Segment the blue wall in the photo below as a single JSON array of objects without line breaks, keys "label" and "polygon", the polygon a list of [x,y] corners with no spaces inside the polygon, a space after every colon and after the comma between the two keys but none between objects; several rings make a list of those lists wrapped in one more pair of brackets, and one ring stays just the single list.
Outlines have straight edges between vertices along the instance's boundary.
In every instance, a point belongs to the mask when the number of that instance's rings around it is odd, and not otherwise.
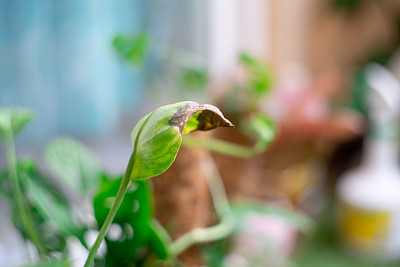
[{"label": "blue wall", "polygon": [[146,1],[109,0],[95,1],[59,0],[25,1],[21,0],[0,1],[0,106],[27,106],[37,111],[37,119],[28,129],[30,138],[38,140],[59,134],[73,134],[81,136],[104,136],[111,133],[117,128],[121,112],[132,109],[142,98],[142,82],[141,77],[125,66],[115,53],[111,45],[112,39],[116,34],[137,32],[141,30]]}]

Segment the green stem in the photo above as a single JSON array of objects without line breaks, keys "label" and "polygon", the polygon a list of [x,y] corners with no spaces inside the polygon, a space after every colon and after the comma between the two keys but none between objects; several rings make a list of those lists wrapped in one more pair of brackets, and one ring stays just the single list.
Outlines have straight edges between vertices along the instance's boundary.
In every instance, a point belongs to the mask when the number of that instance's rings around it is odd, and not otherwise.
[{"label": "green stem", "polygon": [[211,173],[205,173],[215,209],[220,220],[219,224],[211,227],[194,229],[183,235],[171,245],[171,250],[173,255],[177,255],[179,254],[194,244],[214,241],[222,239],[230,235],[233,231],[234,223],[232,214],[222,181],[214,162],[211,157],[208,160],[204,161],[203,170],[206,171],[211,171]]},{"label": "green stem", "polygon": [[191,147],[199,147],[207,149],[211,151],[232,156],[243,158],[248,158],[256,155],[261,153],[265,150],[266,146],[265,147],[257,143],[252,147],[248,147],[235,144],[221,140],[210,138],[205,139],[197,137],[193,135],[188,135],[183,138],[182,143],[183,145]]},{"label": "green stem", "polygon": [[46,254],[46,251],[40,240],[39,236],[35,228],[29,211],[23,197],[18,179],[17,162],[14,141],[14,136],[10,117],[8,127],[6,144],[7,150],[7,160],[9,165],[11,190],[15,200],[17,209],[21,217],[21,221],[24,228],[29,238],[34,244],[41,255]]},{"label": "green stem", "polygon": [[97,252],[108,231],[115,216],[119,208],[132,180],[131,177],[133,166],[133,156],[131,156],[128,166],[120,186],[116,196],[113,204],[107,216],[105,221],[102,226],[96,239],[94,244],[90,250],[86,261],[84,267],[90,267],[93,262]]}]

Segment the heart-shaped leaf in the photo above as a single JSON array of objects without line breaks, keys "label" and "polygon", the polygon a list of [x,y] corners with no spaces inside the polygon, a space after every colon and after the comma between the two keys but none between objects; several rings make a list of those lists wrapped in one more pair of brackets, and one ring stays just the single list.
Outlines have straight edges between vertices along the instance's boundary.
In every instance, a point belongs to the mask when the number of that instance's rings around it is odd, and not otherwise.
[{"label": "heart-shaped leaf", "polygon": [[207,131],[219,127],[233,127],[232,123],[228,121],[216,107],[207,104],[201,105],[195,102],[186,101],[161,107],[155,110],[143,118],[132,131],[131,138],[133,149],[132,160],[133,158],[132,174],[131,178],[135,180],[149,178],[160,174],[167,170],[176,157],[182,141],[182,135],[197,130]]},{"label": "heart-shaped leaf", "polygon": [[0,140],[4,140],[6,138],[7,134],[11,127],[12,136],[16,136],[34,117],[34,113],[31,110],[27,109],[20,108],[17,108],[13,109],[0,109]]},{"label": "heart-shaped leaf", "polygon": [[[140,251],[147,247],[153,238],[153,231],[150,226],[153,210],[152,199],[149,187],[148,181],[133,181],[126,193],[113,221],[112,228],[117,231],[105,238],[108,252],[106,258],[107,266],[126,266],[122,263],[137,262],[141,256]],[[103,225],[109,212],[122,180],[122,177],[118,179],[112,179],[104,176],[100,190],[94,200],[94,210],[96,219],[99,226]]]},{"label": "heart-shaped leaf", "polygon": [[143,32],[132,38],[126,36],[120,35],[116,37],[113,41],[113,46],[126,61],[134,66],[139,66],[143,65],[149,50],[150,44],[150,37],[145,33]]}]

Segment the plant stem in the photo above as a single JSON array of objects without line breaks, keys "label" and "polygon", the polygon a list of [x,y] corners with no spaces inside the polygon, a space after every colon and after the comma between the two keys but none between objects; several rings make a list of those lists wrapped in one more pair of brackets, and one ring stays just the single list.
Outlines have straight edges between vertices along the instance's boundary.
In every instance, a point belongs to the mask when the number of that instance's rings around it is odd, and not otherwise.
[{"label": "plant stem", "polygon": [[205,139],[201,138],[191,135],[184,137],[182,141],[183,145],[191,147],[199,147],[207,149],[211,151],[232,156],[243,158],[248,158],[256,155],[263,152],[265,148],[256,143],[253,147],[247,147],[235,144],[221,140],[209,138]]},{"label": "plant stem", "polygon": [[90,250],[86,261],[84,267],[90,267],[93,262],[97,252],[108,231],[115,216],[119,208],[132,180],[131,177],[133,165],[133,157],[132,155],[129,161],[128,166],[116,196],[113,204],[107,216],[105,221],[102,226],[96,239],[94,244]]},{"label": "plant stem", "polygon": [[213,202],[216,213],[220,219],[220,223],[214,226],[206,228],[198,228],[190,231],[182,236],[171,245],[171,250],[173,255],[177,255],[179,254],[194,244],[214,241],[225,238],[233,232],[234,223],[231,211],[221,178],[213,160],[211,156],[203,162],[203,169],[205,173]]},{"label": "plant stem", "polygon": [[9,165],[11,190],[15,200],[18,212],[21,217],[21,221],[24,228],[27,234],[30,239],[34,244],[41,255],[46,254],[46,251],[40,240],[39,236],[35,228],[30,214],[22,194],[18,178],[17,166],[17,162],[15,148],[14,139],[14,135],[11,122],[11,118],[7,121],[9,122],[7,134],[6,144],[7,150],[7,160]]}]

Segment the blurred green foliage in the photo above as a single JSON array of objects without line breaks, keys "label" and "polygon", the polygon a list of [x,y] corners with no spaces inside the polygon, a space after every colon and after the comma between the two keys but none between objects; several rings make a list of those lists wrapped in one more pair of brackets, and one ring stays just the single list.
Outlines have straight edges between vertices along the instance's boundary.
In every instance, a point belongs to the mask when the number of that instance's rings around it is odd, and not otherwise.
[{"label": "blurred green foliage", "polygon": [[228,91],[222,104],[224,110],[235,123],[239,123],[246,114],[253,112],[259,112],[266,95],[271,91],[273,84],[273,74],[271,69],[264,62],[247,53],[241,53],[238,57],[238,62],[244,71],[245,77],[243,82],[236,82],[230,85],[230,90]]},{"label": "blurred green foliage", "polygon": [[103,171],[98,157],[94,153],[77,141],[70,138],[56,138],[47,147],[45,153],[45,159],[48,167],[56,179],[68,190],[81,197],[98,185],[100,181],[99,176]]},{"label": "blurred green foliage", "polygon": [[[79,142],[70,138],[59,138],[48,144],[45,155],[47,166],[55,176],[50,177],[42,172],[36,162],[32,159],[23,158],[17,161],[17,174],[23,197],[35,228],[41,233],[39,237],[49,256],[36,263],[25,267],[70,266],[68,260],[67,241],[69,237],[75,237],[79,239],[83,246],[87,248],[85,233],[96,228],[74,215],[77,209],[88,196],[93,199],[93,207],[98,226],[102,225],[108,213],[108,206],[115,196],[121,180],[107,175],[102,168],[96,155],[86,147]],[[121,236],[117,239],[106,238],[107,252],[105,258],[96,260],[98,264],[106,266],[154,266],[158,262],[169,258],[169,238],[167,232],[153,219],[153,205],[149,183],[140,181],[132,184],[117,215],[114,223],[121,228]],[[0,196],[8,198],[11,204],[13,223],[26,240],[30,238],[19,218],[20,212],[10,189],[9,177],[10,173],[8,168],[0,173]]]},{"label": "blurred green foliage", "polygon": [[238,58],[238,62],[245,68],[249,75],[249,85],[250,91],[254,94],[264,95],[266,93],[271,89],[272,83],[272,77],[271,72],[265,64],[259,60],[249,54],[245,53],[241,53]]},{"label": "blurred green foliage", "polygon": [[66,257],[62,257],[61,259],[54,259],[46,260],[42,260],[36,263],[32,264],[24,265],[20,267],[69,267],[73,264],[71,262],[66,259]]},{"label": "blurred green foliage", "polygon": [[5,109],[0,109],[0,141],[4,141],[6,138],[7,133],[9,126],[9,120],[11,124],[11,131],[14,137],[19,134],[20,131],[35,117],[34,112],[28,109],[18,108],[14,108],[13,110]]},{"label": "blurred green foliage", "polygon": [[259,149],[263,151],[266,149],[275,138],[276,134],[276,127],[274,123],[271,119],[266,116],[262,114],[257,113],[252,115],[249,119],[245,120],[244,121],[241,126],[243,132],[249,135],[252,135],[256,137],[256,142],[255,146]]},{"label": "blurred green foliage", "polygon": [[[67,234],[75,234],[82,237],[81,233],[72,221],[72,216],[71,212],[62,193],[50,183],[48,178],[40,172],[36,163],[30,159],[20,159],[17,164],[18,174],[22,192],[24,196],[35,227],[42,233],[39,237],[47,250],[50,254],[54,252],[63,252],[66,246],[66,238]],[[10,171],[6,170],[0,175],[0,179],[4,179],[2,189],[8,197],[12,204],[12,216],[14,224],[18,230],[22,233],[25,238],[30,239],[19,218],[19,210],[11,193],[7,178]],[[45,196],[42,196],[43,191]]]},{"label": "blurred green foliage", "polygon": [[[171,76],[176,76],[174,87],[177,87],[184,92],[204,92],[208,85],[209,79],[208,74],[205,68],[194,63],[194,62],[191,58],[193,55],[185,51],[182,51],[178,49],[173,49],[173,53],[166,55],[155,55],[160,61],[169,61],[175,64],[177,73]],[[125,62],[134,67],[141,67],[145,65],[152,51],[151,40],[150,36],[146,32],[142,32],[134,36],[122,35],[116,36],[113,41],[113,46],[114,48]]]},{"label": "blurred green foliage", "polygon": [[142,32],[135,36],[131,37],[123,35],[119,35],[115,37],[113,41],[113,45],[123,59],[127,62],[133,66],[139,67],[143,65],[147,57],[150,46],[150,38],[146,32]]},{"label": "blurred green foliage", "polygon": [[180,73],[179,78],[179,83],[181,87],[185,90],[192,91],[204,91],[205,88],[207,88],[209,80],[208,74],[204,68],[194,67],[190,68],[183,68]]},{"label": "blurred green foliage", "polygon": [[368,108],[366,100],[367,100],[367,94],[369,90],[369,87],[367,83],[366,78],[365,71],[362,69],[358,69],[355,74],[351,86],[352,99],[350,104],[351,108],[359,112],[365,116],[369,115],[368,114]]},{"label": "blurred green foliage", "polygon": [[338,9],[345,10],[345,11],[352,12],[356,11],[363,2],[362,0],[331,0],[332,2],[333,7]]}]

